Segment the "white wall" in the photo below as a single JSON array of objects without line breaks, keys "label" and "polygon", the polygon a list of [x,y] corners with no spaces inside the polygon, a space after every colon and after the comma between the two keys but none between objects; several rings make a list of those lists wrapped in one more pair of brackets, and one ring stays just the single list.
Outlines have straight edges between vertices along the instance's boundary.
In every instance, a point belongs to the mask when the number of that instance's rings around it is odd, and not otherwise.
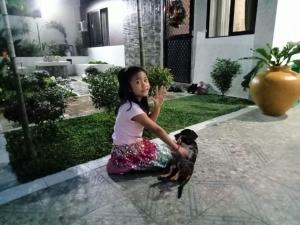
[{"label": "white wall", "polygon": [[100,47],[88,48],[88,52],[89,60],[91,61],[95,61],[99,60],[104,61],[110,64],[112,64],[118,66],[125,67],[125,49],[124,45],[119,45],[115,46],[108,46]]},{"label": "white wall", "polygon": [[87,8],[87,12],[96,11],[98,11],[103,8],[108,8],[108,15],[109,31],[110,45],[119,45],[124,44],[123,25],[123,20],[128,12],[126,11],[128,10],[127,5],[124,1],[120,0],[104,0],[97,2],[93,3]]},{"label": "white wall", "polygon": [[66,30],[67,36],[67,40],[69,44],[73,45],[75,51],[75,44],[76,38],[81,38],[81,34],[78,30],[78,24],[80,21],[80,0],[57,0],[45,1],[39,0],[45,3],[41,7],[42,18],[40,22],[41,24],[41,39],[45,41],[55,40],[60,39],[60,43],[64,43],[62,34],[58,32],[58,31],[54,29],[50,29],[45,26],[45,22],[54,21],[62,23]]},{"label": "white wall", "polygon": [[[73,46],[75,51],[75,42],[76,38],[81,38],[81,34],[78,30],[78,23],[80,20],[80,0],[50,0],[52,1],[38,0],[41,2],[40,6],[42,17],[40,18],[13,16],[9,16],[11,27],[21,27],[23,21],[29,25],[29,33],[21,38],[38,43],[38,28],[42,44],[44,42],[50,43],[48,42],[53,41],[60,44],[64,44],[64,40],[63,36],[60,32],[55,29],[51,29],[47,28],[46,24],[51,21],[59,22],[63,25],[66,30],[68,43]],[[2,25],[0,23],[0,28]]]},{"label": "white wall", "polygon": [[[252,53],[250,49],[255,47],[255,45],[259,45],[263,42],[272,42],[272,37],[273,31],[265,28],[274,26],[274,15],[267,14],[275,8],[276,12],[276,0],[259,0],[258,3],[259,12],[256,19],[256,30],[255,34],[249,35],[243,35],[227,37],[207,38],[205,37],[206,27],[206,22],[207,0],[197,0],[195,3],[194,30],[193,46],[192,51],[192,82],[195,83],[201,81],[207,82],[213,85],[210,73],[212,69],[212,65],[215,63],[217,58],[229,58],[233,60],[252,55]],[[243,76],[252,69],[252,61],[246,61],[239,61],[242,67],[242,73],[235,78],[232,83],[232,88],[225,94],[232,96],[244,98],[248,98],[248,93],[243,90],[241,84]]]},{"label": "white wall", "polygon": [[255,35],[254,48],[265,47],[268,42],[271,46],[272,45],[275,25],[276,12],[277,6],[277,0],[258,0],[257,15],[255,31]]},{"label": "white wall", "polygon": [[[43,57],[17,57],[16,60],[16,64],[18,69],[21,70],[21,68],[23,68],[23,72],[31,72],[35,70],[38,62],[42,62],[43,61]],[[68,73],[70,74],[74,74],[75,72],[74,64],[84,64],[89,62],[89,58],[86,56],[72,56],[70,57],[62,57],[61,56],[60,61],[66,61],[66,59],[72,59],[72,66],[71,63],[68,67]]]},{"label": "white wall", "polygon": [[[300,21],[299,17],[300,11],[300,1],[294,0],[278,0],[278,4],[276,18],[275,30],[274,33],[273,46],[282,48],[287,42],[292,41],[296,42],[300,41]],[[300,58],[299,55],[298,58]]]}]

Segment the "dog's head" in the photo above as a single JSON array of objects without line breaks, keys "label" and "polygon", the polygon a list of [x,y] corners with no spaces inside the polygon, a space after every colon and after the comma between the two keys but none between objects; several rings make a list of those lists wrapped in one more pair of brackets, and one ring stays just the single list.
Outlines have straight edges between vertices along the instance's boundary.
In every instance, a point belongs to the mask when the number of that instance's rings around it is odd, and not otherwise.
[{"label": "dog's head", "polygon": [[198,137],[198,136],[193,130],[187,129],[185,129],[183,130],[179,133],[175,135],[175,138],[178,144],[181,144],[182,142],[188,145],[192,144]]}]

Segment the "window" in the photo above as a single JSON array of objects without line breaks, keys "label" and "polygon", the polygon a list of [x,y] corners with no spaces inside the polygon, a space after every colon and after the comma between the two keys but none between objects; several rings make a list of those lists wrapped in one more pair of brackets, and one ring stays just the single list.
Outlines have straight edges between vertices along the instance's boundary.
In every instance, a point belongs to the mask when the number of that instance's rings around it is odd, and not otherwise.
[{"label": "window", "polygon": [[109,36],[108,17],[108,10],[109,9],[105,8],[99,11],[93,12],[89,12],[88,15],[88,23],[89,39],[90,43],[89,46],[91,47],[104,46],[109,45]]},{"label": "window", "polygon": [[207,21],[207,31],[206,36],[207,38],[214,37],[230,36],[234,35],[249,34],[253,34],[255,29],[255,25],[257,6],[257,0],[208,0]]}]

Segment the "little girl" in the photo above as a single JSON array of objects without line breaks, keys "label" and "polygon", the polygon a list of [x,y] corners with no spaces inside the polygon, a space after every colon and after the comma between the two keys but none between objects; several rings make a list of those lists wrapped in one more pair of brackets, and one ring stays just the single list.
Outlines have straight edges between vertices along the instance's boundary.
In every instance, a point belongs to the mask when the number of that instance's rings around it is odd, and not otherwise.
[{"label": "little girl", "polygon": [[[165,89],[161,87],[160,89],[156,88],[156,94],[153,98],[154,106],[152,112],[149,112],[148,97],[150,86],[146,71],[139,67],[132,66],[126,69],[122,69],[118,74],[119,88],[118,94],[121,102],[117,110],[117,116],[114,128],[114,132],[112,136],[113,140],[113,146],[110,159],[107,165],[107,171],[111,174],[121,174],[136,170],[143,170],[152,169],[156,167],[165,168],[172,158],[171,151],[176,151],[183,156],[187,156],[187,150],[184,148],[177,145],[175,141],[170,138],[164,129],[159,126],[156,122],[162,104],[166,93]],[[158,136],[162,140],[170,147],[153,143],[142,137],[144,127]]]}]

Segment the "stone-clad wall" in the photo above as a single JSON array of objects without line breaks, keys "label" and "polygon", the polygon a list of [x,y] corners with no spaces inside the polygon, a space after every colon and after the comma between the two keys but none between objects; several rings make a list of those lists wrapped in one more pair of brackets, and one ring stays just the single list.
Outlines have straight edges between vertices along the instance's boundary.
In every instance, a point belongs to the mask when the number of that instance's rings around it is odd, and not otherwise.
[{"label": "stone-clad wall", "polygon": [[[161,28],[161,15],[162,17],[161,8],[161,0],[140,0],[141,8],[141,13],[143,29],[144,53],[146,66],[153,65],[160,65],[161,47],[161,37],[162,33]],[[127,3],[129,15],[125,18],[124,23],[125,50],[125,60],[126,66],[133,65],[139,65],[140,63],[139,41],[137,15],[137,0],[123,0]]]}]

